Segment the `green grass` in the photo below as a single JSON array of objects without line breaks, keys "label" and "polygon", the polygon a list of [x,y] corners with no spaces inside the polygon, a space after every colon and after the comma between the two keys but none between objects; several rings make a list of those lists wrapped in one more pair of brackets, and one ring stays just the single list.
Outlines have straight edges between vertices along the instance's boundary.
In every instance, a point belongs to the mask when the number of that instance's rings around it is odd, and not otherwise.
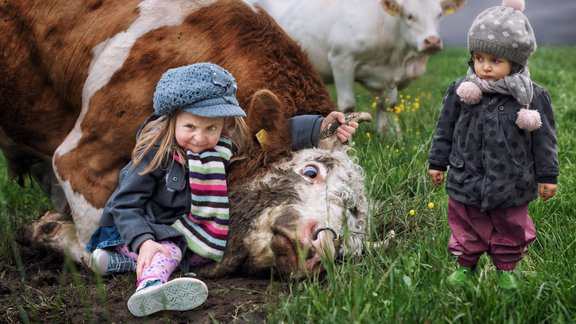
[{"label": "green grass", "polygon": [[[445,279],[454,268],[454,259],[447,251],[447,242],[450,234],[446,217],[446,195],[443,188],[435,188],[426,176],[428,150],[444,93],[451,82],[465,73],[467,58],[465,49],[448,49],[431,58],[426,75],[415,81],[402,95],[405,100],[405,109],[399,113],[397,120],[402,131],[402,137],[374,135],[371,125],[362,125],[355,138],[354,151],[366,173],[366,187],[372,207],[370,237],[374,240],[383,238],[390,229],[397,233],[395,244],[386,249],[367,248],[363,257],[336,265],[328,265],[325,275],[291,283],[276,291],[281,297],[267,306],[269,322],[326,323],[467,322],[526,323],[549,322],[557,323],[572,322],[576,315],[576,290],[575,286],[576,244],[576,198],[575,168],[576,158],[576,93],[573,88],[576,83],[576,47],[540,47],[530,63],[532,78],[549,91],[553,102],[558,131],[560,168],[558,195],[548,202],[536,201],[531,204],[530,213],[537,227],[538,237],[517,269],[522,287],[514,292],[502,292],[496,286],[494,270],[488,257],[482,257],[479,267],[479,274],[472,287],[460,289],[446,287]],[[18,247],[14,242],[14,229],[48,209],[49,205],[37,186],[20,188],[8,179],[4,162],[0,159],[0,258],[18,254]],[[371,111],[372,96],[358,86],[358,106],[360,110]],[[434,208],[427,207],[432,201]]]},{"label": "green grass", "polygon": [[[454,269],[454,258],[447,252],[447,242],[450,234],[446,214],[447,197],[443,188],[434,188],[427,175],[428,150],[444,93],[452,81],[464,75],[468,58],[464,48],[448,49],[431,58],[426,75],[412,83],[402,94],[408,106],[419,98],[420,108],[411,110],[405,109],[397,115],[403,137],[374,135],[370,125],[363,125],[355,137],[355,152],[366,173],[366,185],[372,205],[372,238],[382,238],[390,228],[397,232],[397,244],[385,250],[369,249],[361,259],[349,261],[340,266],[329,267],[325,276],[295,283],[292,290],[284,293],[279,302],[269,306],[270,322],[328,323],[431,322],[507,322],[514,323],[551,322],[558,323],[571,322],[576,315],[576,276],[573,268],[576,264],[575,179],[576,146],[575,139],[576,111],[573,107],[576,100],[574,88],[576,81],[576,47],[540,47],[530,63],[532,79],[548,90],[551,96],[557,122],[560,166],[559,189],[557,196],[548,202],[534,201],[530,207],[530,213],[537,227],[538,237],[517,269],[522,287],[516,292],[503,292],[497,288],[494,269],[488,257],[483,256],[479,265],[480,272],[472,288],[454,289],[446,286],[445,279]],[[372,96],[358,86],[358,106],[360,110],[371,111]],[[434,208],[427,207],[429,202],[434,203]]]},{"label": "green grass", "polygon": [[29,179],[25,179],[26,186],[20,188],[8,173],[4,156],[0,155],[0,252],[0,256],[5,256],[13,254],[17,255],[18,246],[14,241],[15,232],[23,223],[36,218],[44,212],[50,209],[50,205],[49,201],[42,193],[39,185]]}]

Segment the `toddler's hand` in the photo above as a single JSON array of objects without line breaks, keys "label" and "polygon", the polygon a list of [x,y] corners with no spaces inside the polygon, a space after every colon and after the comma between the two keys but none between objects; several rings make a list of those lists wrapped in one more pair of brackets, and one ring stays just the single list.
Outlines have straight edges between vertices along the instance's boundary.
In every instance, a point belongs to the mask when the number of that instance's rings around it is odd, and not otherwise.
[{"label": "toddler's hand", "polygon": [[163,253],[168,256],[170,256],[170,252],[165,246],[150,239],[141,244],[138,255],[137,264],[137,270],[136,268],[137,277],[140,277],[144,267],[149,266],[154,256],[158,253]]},{"label": "toddler's hand", "polygon": [[441,185],[443,183],[444,179],[445,171],[442,171],[430,169],[428,171],[429,176],[431,180],[435,185],[437,187]]},{"label": "toddler's hand", "polygon": [[325,117],[322,123],[320,129],[320,133],[334,120],[338,120],[341,125],[337,128],[336,132],[336,136],[339,138],[342,143],[344,143],[349,140],[349,139],[355,132],[359,125],[357,122],[351,121],[346,124],[345,115],[341,112],[337,111],[333,111]]},{"label": "toddler's hand", "polygon": [[557,189],[557,184],[551,184],[541,183],[539,186],[539,193],[540,197],[546,201],[554,196],[555,196]]}]

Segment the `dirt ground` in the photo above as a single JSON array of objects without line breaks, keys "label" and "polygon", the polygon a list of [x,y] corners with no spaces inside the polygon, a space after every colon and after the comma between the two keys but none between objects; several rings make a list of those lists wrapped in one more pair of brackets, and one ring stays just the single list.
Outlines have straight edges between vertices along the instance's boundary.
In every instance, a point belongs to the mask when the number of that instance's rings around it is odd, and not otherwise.
[{"label": "dirt ground", "polygon": [[[0,259],[0,323],[19,323],[23,322],[40,323],[141,323],[143,319],[132,316],[125,305],[134,290],[135,275],[131,273],[121,274],[103,278],[97,277],[89,271],[71,263],[58,254],[33,248],[18,246],[20,260],[13,258]],[[228,277],[214,280],[202,280],[207,284],[209,291],[208,300],[198,308],[185,312],[166,311],[156,313],[145,318],[145,322],[180,323],[263,323],[266,319],[265,304],[278,296],[270,291],[279,291],[270,287],[282,284],[269,278],[261,278]],[[97,285],[100,280],[102,285]]]}]

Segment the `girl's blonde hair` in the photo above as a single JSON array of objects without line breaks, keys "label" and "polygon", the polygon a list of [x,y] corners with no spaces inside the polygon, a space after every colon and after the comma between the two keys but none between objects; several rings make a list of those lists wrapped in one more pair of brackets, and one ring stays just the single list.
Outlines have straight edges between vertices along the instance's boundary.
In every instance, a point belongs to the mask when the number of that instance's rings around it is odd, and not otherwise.
[{"label": "girl's blonde hair", "polygon": [[[176,156],[180,164],[186,165],[186,152],[175,142],[175,128],[176,118],[178,111],[168,115],[163,116],[144,125],[137,138],[136,144],[132,152],[133,170],[143,161],[145,156],[155,148],[158,149],[150,162],[139,174],[144,175],[158,168],[167,168],[171,160]],[[233,147],[233,157],[231,161],[248,158],[252,150],[252,143],[250,131],[243,117],[225,117],[222,135],[227,137],[232,141]]]}]

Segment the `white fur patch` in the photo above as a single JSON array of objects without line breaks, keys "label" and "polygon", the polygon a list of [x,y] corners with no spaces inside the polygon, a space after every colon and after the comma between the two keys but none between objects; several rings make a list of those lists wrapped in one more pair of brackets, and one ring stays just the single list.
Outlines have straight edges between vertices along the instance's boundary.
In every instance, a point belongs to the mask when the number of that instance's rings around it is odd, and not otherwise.
[{"label": "white fur patch", "polygon": [[73,219],[76,229],[78,240],[81,245],[85,247],[90,237],[97,227],[103,210],[102,208],[97,208],[91,205],[84,197],[84,196],[74,191],[69,181],[60,181],[69,203],[70,207],[73,212]]}]

